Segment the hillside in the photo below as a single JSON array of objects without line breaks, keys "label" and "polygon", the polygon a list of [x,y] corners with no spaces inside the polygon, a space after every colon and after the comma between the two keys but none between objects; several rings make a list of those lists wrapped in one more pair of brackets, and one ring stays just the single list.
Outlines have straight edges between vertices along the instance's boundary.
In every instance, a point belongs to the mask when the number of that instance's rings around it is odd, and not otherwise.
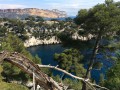
[{"label": "hillside", "polygon": [[36,16],[40,16],[46,18],[58,18],[67,17],[67,15],[65,11],[60,11],[56,9],[50,10],[46,10],[34,8],[26,8],[24,9],[0,9],[0,17],[2,18],[6,18],[4,17],[9,18],[25,18],[30,15]]}]

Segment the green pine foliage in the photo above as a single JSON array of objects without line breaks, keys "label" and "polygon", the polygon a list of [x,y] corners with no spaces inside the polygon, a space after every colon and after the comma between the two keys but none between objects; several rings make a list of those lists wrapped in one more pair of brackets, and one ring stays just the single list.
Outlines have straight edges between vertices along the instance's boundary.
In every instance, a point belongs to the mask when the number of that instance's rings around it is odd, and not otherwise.
[{"label": "green pine foliage", "polygon": [[0,66],[0,90],[28,90],[28,88],[22,85],[17,84],[13,83],[4,82],[3,80],[4,78],[1,74],[3,71],[3,69],[1,65]]},{"label": "green pine foliage", "polygon": [[[7,35],[2,38],[1,37],[1,42],[0,51],[6,50],[12,52],[16,52],[20,53],[24,55],[35,63],[37,64],[41,64],[41,60],[37,55],[34,57],[28,52],[24,46],[23,41],[21,40],[16,36],[12,34],[7,34]],[[12,81],[16,81],[20,82],[19,81],[23,83],[28,82],[26,81],[30,80],[30,76],[29,76],[22,71],[22,70],[15,66],[7,62],[3,62],[2,64],[3,72],[2,70],[1,74],[5,81],[9,82]],[[2,81],[0,84],[4,86],[0,88],[0,89],[9,90],[7,89],[12,90],[29,90],[25,87],[20,85],[14,84],[9,84],[5,82]],[[6,89],[5,87],[6,85]],[[14,85],[16,86],[13,86]]]},{"label": "green pine foliage", "polygon": [[55,54],[54,57],[55,60],[58,61],[59,67],[69,72],[74,73],[75,73],[75,75],[79,76],[83,76],[85,72],[85,68],[84,70],[82,62],[83,56],[84,55],[81,55],[79,51],[75,49],[68,49],[64,50],[62,53],[58,54]]},{"label": "green pine foliage", "polygon": [[120,90],[120,53],[117,53],[116,59],[115,57],[114,59],[116,63],[113,65],[113,67],[108,70],[107,75],[107,80],[104,81],[104,86],[112,90]]}]

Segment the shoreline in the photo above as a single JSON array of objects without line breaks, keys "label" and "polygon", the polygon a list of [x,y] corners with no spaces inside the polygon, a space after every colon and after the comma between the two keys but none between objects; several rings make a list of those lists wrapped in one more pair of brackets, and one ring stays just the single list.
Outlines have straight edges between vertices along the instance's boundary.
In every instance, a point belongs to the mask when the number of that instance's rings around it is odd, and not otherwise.
[{"label": "shoreline", "polygon": [[63,43],[55,43],[53,44],[43,44],[35,45],[27,47],[25,48],[29,48],[39,46],[43,46],[54,45],[61,45]]}]

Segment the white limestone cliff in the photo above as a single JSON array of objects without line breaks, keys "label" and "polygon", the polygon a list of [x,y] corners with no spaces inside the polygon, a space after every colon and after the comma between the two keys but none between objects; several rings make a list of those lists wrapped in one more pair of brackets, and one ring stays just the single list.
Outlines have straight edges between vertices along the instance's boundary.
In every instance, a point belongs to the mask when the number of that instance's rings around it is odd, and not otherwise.
[{"label": "white limestone cliff", "polygon": [[24,46],[27,47],[39,45],[46,44],[46,45],[49,44],[59,44],[60,42],[61,41],[55,38],[57,37],[54,36],[51,38],[47,40],[47,39],[42,40],[38,38],[36,38],[33,36],[24,42]]}]

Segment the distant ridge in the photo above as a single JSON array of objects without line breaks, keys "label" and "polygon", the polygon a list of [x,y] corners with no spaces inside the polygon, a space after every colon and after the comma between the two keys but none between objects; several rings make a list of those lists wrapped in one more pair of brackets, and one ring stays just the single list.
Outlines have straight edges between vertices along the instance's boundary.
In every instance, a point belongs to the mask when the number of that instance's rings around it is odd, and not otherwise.
[{"label": "distant ridge", "polygon": [[26,17],[31,15],[34,16],[40,16],[46,18],[62,18],[67,17],[67,15],[65,11],[60,11],[56,9],[50,10],[45,9],[44,11],[44,9],[30,8],[26,8],[24,9],[0,9],[0,18],[6,18],[4,17],[9,18],[26,18]]}]

